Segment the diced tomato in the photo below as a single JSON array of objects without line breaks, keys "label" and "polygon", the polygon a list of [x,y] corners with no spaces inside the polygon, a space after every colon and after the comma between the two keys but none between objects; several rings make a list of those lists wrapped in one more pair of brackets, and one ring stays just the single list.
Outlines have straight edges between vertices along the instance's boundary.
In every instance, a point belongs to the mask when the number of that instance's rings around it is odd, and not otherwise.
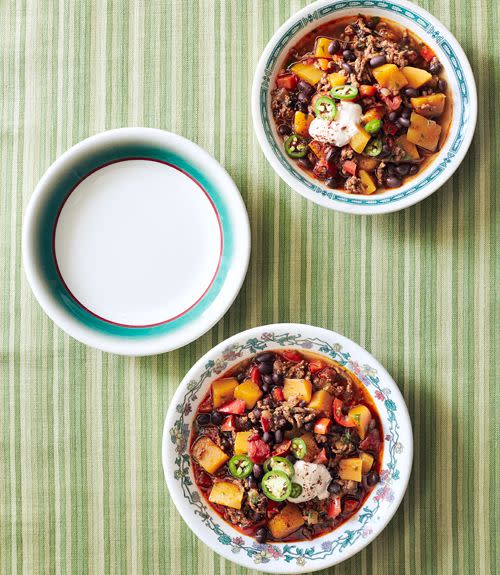
[{"label": "diced tomato", "polygon": [[290,452],[291,446],[291,440],[286,440],[276,446],[272,453],[273,456],[286,456]]},{"label": "diced tomato", "polygon": [[324,179],[327,175],[329,171],[330,166],[328,162],[327,163],[326,158],[323,157],[317,161],[313,169],[313,171],[314,175],[321,179]]},{"label": "diced tomato", "polygon": [[277,502],[268,499],[267,503],[267,507],[266,511],[268,519],[272,517],[278,513],[279,511],[279,506]]},{"label": "diced tomato", "polygon": [[376,87],[371,85],[361,85],[359,89],[359,92],[362,97],[370,97],[375,95],[377,91]]},{"label": "diced tomato", "polygon": [[364,451],[371,451],[377,453],[380,448],[380,437],[378,432],[376,429],[369,432],[365,439],[359,444],[359,448]]},{"label": "diced tomato", "polygon": [[270,431],[271,426],[271,422],[269,418],[267,417],[261,417],[261,422],[262,428],[264,432],[269,431]]},{"label": "diced tomato", "polygon": [[278,387],[274,387],[272,391],[272,397],[273,397],[275,401],[281,402],[285,400],[282,388]]},{"label": "diced tomato", "polygon": [[297,362],[301,362],[303,358],[301,354],[297,351],[293,350],[286,350],[282,352],[282,354],[288,361]]},{"label": "diced tomato", "polygon": [[252,382],[259,386],[261,385],[261,378],[259,370],[257,366],[254,366],[251,371],[251,375],[250,375]]},{"label": "diced tomato", "polygon": [[326,435],[331,427],[332,422],[330,418],[321,418],[316,421],[316,422],[314,426],[314,433],[322,435]]},{"label": "diced tomato", "polygon": [[357,165],[354,161],[350,160],[348,160],[343,163],[343,170],[347,173],[353,176],[357,175],[356,174]]},{"label": "diced tomato", "polygon": [[328,516],[333,519],[337,517],[341,512],[342,511],[341,506],[341,498],[340,496],[336,496],[331,499],[328,504],[327,511]]},{"label": "diced tomato", "polygon": [[347,427],[353,427],[357,424],[353,419],[343,413],[342,408],[343,408],[343,404],[341,400],[335,397],[333,404],[333,413],[335,421],[340,425]]},{"label": "diced tomato", "polygon": [[208,394],[205,398],[201,403],[198,409],[199,412],[205,413],[209,413],[213,411],[214,410],[212,398],[211,394]]},{"label": "diced tomato", "polygon": [[400,107],[402,103],[402,98],[399,96],[386,96],[380,95],[380,98],[384,103],[389,111],[394,111],[400,108]]},{"label": "diced tomato", "polygon": [[294,90],[297,87],[298,79],[296,75],[292,73],[285,73],[287,74],[282,74],[278,76],[276,80],[276,84],[278,88],[283,88],[290,91]]},{"label": "diced tomato", "polygon": [[360,502],[358,500],[350,499],[346,499],[344,502],[344,510],[343,510],[345,514],[349,514],[353,512],[358,507]]},{"label": "diced tomato", "polygon": [[311,374],[313,374],[321,370],[325,367],[324,363],[318,360],[313,360],[309,362],[309,370]]},{"label": "diced tomato", "polygon": [[244,400],[238,399],[234,399],[223,405],[222,407],[218,408],[218,411],[224,413],[240,415],[244,414],[246,408],[246,404]]},{"label": "diced tomato", "polygon": [[319,452],[314,459],[313,463],[320,464],[324,464],[328,462],[328,457],[326,453],[326,449],[322,448]]},{"label": "diced tomato", "polygon": [[424,45],[425,46],[422,46],[420,50],[420,54],[425,61],[430,62],[435,56],[435,55],[434,51],[430,48],[428,46]]},{"label": "diced tomato", "polygon": [[262,464],[269,458],[270,454],[270,448],[268,444],[264,442],[261,438],[255,436],[248,439],[248,455],[253,462],[257,464]]},{"label": "diced tomato", "polygon": [[385,133],[389,135],[394,135],[396,134],[398,129],[396,125],[393,123],[389,121],[385,121],[383,124],[383,128]]},{"label": "diced tomato", "polygon": [[228,415],[223,422],[221,426],[221,431],[233,431],[236,429],[235,420],[235,415]]}]

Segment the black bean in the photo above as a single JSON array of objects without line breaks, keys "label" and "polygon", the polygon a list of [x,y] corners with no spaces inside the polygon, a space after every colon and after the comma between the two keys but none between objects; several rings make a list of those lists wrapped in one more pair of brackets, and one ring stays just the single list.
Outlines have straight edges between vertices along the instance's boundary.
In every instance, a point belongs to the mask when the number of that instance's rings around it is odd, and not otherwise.
[{"label": "black bean", "polygon": [[274,439],[275,443],[279,444],[280,443],[283,441],[283,431],[279,429],[274,432]]},{"label": "black bean", "polygon": [[288,421],[287,420],[283,427],[286,430],[292,430],[293,428],[293,424]]},{"label": "black bean", "polygon": [[353,61],[357,58],[356,57],[353,51],[349,49],[345,49],[342,54],[345,60],[348,61]]},{"label": "black bean", "polygon": [[395,188],[401,186],[402,182],[400,178],[394,175],[391,175],[386,178],[386,186],[390,188]]},{"label": "black bean", "polygon": [[265,433],[264,431],[262,438],[265,443],[271,443],[273,439],[271,433],[266,431]]},{"label": "black bean", "polygon": [[446,80],[442,79],[439,79],[438,83],[438,87],[439,91],[443,92],[445,91],[447,87],[447,83]]},{"label": "black bean", "polygon": [[262,413],[260,409],[256,408],[254,408],[252,412],[254,416],[256,419],[260,419]]},{"label": "black bean", "polygon": [[404,117],[400,117],[397,121],[396,123],[400,125],[402,127],[408,128],[410,125],[410,119]]},{"label": "black bean", "polygon": [[371,58],[369,62],[371,67],[374,68],[384,65],[387,61],[385,55],[381,55]]},{"label": "black bean", "polygon": [[298,96],[298,100],[303,103],[307,103],[308,104],[310,100],[310,94],[303,92],[299,92]]},{"label": "black bean", "polygon": [[254,463],[252,471],[253,475],[257,480],[262,476],[263,470],[261,465],[255,464]]},{"label": "black bean", "polygon": [[271,374],[273,371],[273,363],[271,362],[262,362],[258,364],[258,369],[261,374]]},{"label": "black bean", "polygon": [[297,111],[301,111],[305,113],[308,111],[308,107],[307,103],[298,101],[295,106],[295,110]]},{"label": "black bean", "polygon": [[286,456],[286,459],[293,465],[297,460],[292,454],[290,454]]},{"label": "black bean", "polygon": [[314,427],[314,422],[310,421],[311,422],[306,422],[304,425],[304,429],[307,431],[312,431]]},{"label": "black bean", "polygon": [[337,40],[333,40],[329,45],[328,50],[328,52],[332,55],[339,51],[339,43]]},{"label": "black bean", "polygon": [[401,114],[402,117],[406,118],[410,118],[410,117],[412,113],[412,109],[410,108],[404,108]]},{"label": "black bean", "polygon": [[206,413],[202,413],[198,415],[196,419],[198,425],[200,426],[204,426],[209,424],[210,422],[210,414]]},{"label": "black bean", "polygon": [[240,383],[246,379],[246,374],[243,372],[237,374],[236,378]]},{"label": "black bean", "polygon": [[408,175],[410,168],[409,164],[401,164],[396,167],[396,171],[400,176],[404,176]]},{"label": "black bean", "polygon": [[378,483],[379,481],[379,476],[377,472],[373,471],[371,471],[367,476],[367,484],[371,487]]},{"label": "black bean", "polygon": [[330,188],[335,188],[336,186],[336,178],[332,177],[325,180],[325,182],[326,186]]},{"label": "black bean", "polygon": [[274,373],[273,373],[272,377],[273,381],[276,385],[280,385],[282,384],[284,379],[282,374]]},{"label": "black bean", "polygon": [[264,383],[261,385],[261,389],[264,393],[268,393],[270,389],[270,386],[268,384]]},{"label": "black bean", "polygon": [[331,429],[332,432],[335,433],[343,433],[345,428],[344,427],[337,424],[334,424]]},{"label": "black bean", "polygon": [[384,157],[390,154],[392,150],[391,146],[387,143],[384,143],[382,147],[382,150],[380,155]]},{"label": "black bean", "polygon": [[223,422],[224,418],[224,416],[222,413],[218,412],[214,412],[211,417],[213,425],[219,425]]},{"label": "black bean", "polygon": [[407,87],[403,89],[403,95],[409,98],[411,98],[418,97],[419,93],[418,90],[415,89],[410,87]]},{"label": "black bean", "polygon": [[348,74],[352,73],[352,69],[350,65],[348,63],[344,62],[342,63],[342,67]]},{"label": "black bean", "polygon": [[292,130],[290,126],[286,124],[281,124],[278,128],[278,133],[282,136],[287,136],[291,134],[292,132]]},{"label": "black bean", "polygon": [[341,485],[337,482],[335,481],[331,481],[328,487],[328,489],[329,493],[337,495],[341,493],[342,489]]},{"label": "black bean", "polygon": [[313,86],[303,80],[299,80],[297,86],[300,92],[302,92],[310,96],[315,92],[315,90]]},{"label": "black bean", "polygon": [[250,489],[256,489],[258,485],[258,484],[255,478],[251,475],[247,478],[246,482],[247,488]]},{"label": "black bean", "polygon": [[270,386],[272,386],[273,382],[272,375],[266,374],[267,375],[263,375],[262,378],[263,382]]},{"label": "black bean", "polygon": [[432,74],[438,74],[441,70],[442,69],[442,65],[441,64],[437,58],[433,58],[429,66],[429,72]]},{"label": "black bean", "polygon": [[399,116],[398,112],[394,111],[393,111],[389,113],[388,117],[391,122],[395,122],[398,118]]},{"label": "black bean", "polygon": [[393,164],[387,164],[386,170],[387,174],[392,175],[394,175],[396,172],[396,166]]},{"label": "black bean", "polygon": [[410,168],[409,174],[411,175],[415,175],[419,170],[419,169],[418,165],[412,165]]},{"label": "black bean", "polygon": [[307,156],[306,157],[299,159],[298,162],[297,162],[300,167],[304,169],[309,170],[312,168],[312,164]]},{"label": "black bean", "polygon": [[255,538],[257,541],[257,542],[262,544],[266,542],[267,538],[267,531],[265,528],[261,528],[256,531]]}]

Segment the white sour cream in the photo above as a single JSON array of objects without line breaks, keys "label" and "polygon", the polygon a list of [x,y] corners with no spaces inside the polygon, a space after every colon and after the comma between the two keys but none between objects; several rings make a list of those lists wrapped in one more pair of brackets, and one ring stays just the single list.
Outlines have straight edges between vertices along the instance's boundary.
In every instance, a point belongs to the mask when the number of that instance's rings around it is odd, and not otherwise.
[{"label": "white sour cream", "polygon": [[321,142],[333,144],[338,147],[348,144],[352,137],[357,133],[362,113],[362,107],[354,102],[342,101],[337,106],[337,113],[334,120],[327,120],[319,118],[315,118],[311,123],[309,129],[309,133],[312,138]]},{"label": "white sour cream", "polygon": [[301,460],[297,460],[294,465],[294,474],[292,482],[299,484],[302,488],[301,494],[296,498],[289,497],[288,500],[297,503],[308,501],[316,497],[319,499],[324,499],[328,497],[328,486],[332,478],[327,468],[321,464],[309,463]]}]

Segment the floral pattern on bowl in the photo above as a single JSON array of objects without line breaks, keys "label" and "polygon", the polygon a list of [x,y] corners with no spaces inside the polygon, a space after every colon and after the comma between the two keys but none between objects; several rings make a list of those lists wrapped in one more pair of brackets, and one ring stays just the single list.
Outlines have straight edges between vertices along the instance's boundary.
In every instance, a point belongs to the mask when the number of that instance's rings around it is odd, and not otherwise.
[{"label": "floral pattern on bowl", "polygon": [[[221,344],[196,363],[180,386],[168,413],[164,433],[163,458],[166,478],[174,501],[187,522],[197,535],[201,536],[197,528],[200,522],[204,527],[203,541],[225,556],[245,566],[276,572],[299,572],[320,569],[341,561],[368,544],[383,528],[397,508],[405,491],[411,468],[413,446],[410,422],[404,402],[395,384],[382,367],[360,347],[339,335],[322,329],[299,325],[283,324],[250,330]],[[280,348],[306,349],[328,356],[356,374],[369,390],[378,408],[385,434],[383,461],[380,483],[370,495],[362,508],[348,521],[335,530],[311,541],[261,544],[235,530],[207,506],[194,483],[188,450],[192,419],[198,405],[212,381],[241,359],[267,349]]]}]

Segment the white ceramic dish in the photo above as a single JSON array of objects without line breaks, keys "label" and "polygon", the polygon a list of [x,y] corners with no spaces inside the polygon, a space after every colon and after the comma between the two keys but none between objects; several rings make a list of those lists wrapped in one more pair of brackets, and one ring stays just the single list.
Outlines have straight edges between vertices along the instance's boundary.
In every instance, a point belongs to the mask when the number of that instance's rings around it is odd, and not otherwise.
[{"label": "white ceramic dish", "polygon": [[[460,165],[470,145],[475,129],[477,113],[477,96],[475,82],[470,65],[465,54],[455,38],[438,20],[425,10],[406,0],[319,0],[299,11],[283,24],[275,33],[264,50],[255,72],[252,93],[252,115],[257,136],[263,152],[273,168],[288,185],[305,197],[323,206],[340,211],[358,214],[377,214],[397,211],[419,202],[443,185]],[[291,159],[284,153],[281,138],[277,135],[270,109],[270,93],[274,86],[276,77],[289,50],[301,37],[319,25],[337,18],[360,13],[382,17],[395,21],[411,30],[433,49],[443,65],[453,97],[453,113],[450,130],[444,146],[426,169],[399,188],[368,196],[347,194],[338,190],[332,190],[296,167]]]},{"label": "white ceramic dish", "polygon": [[[382,531],[396,511],[404,495],[410,475],[413,455],[413,442],[411,424],[406,406],[397,386],[384,368],[367,352],[358,345],[339,334],[321,328],[297,324],[275,324],[251,329],[234,336],[213,348],[192,367],[179,386],[168,409],[163,432],[162,458],[166,481],[172,498],[184,520],[197,536],[219,554],[245,567],[275,573],[303,573],[327,568],[349,558],[367,545]],[[193,420],[197,408],[213,381],[228,369],[245,358],[263,350],[282,348],[309,349],[334,359],[356,374],[371,394],[380,415],[385,437],[381,477],[381,482],[372,492],[360,511],[334,531],[311,541],[285,543],[259,544],[251,537],[245,536],[225,522],[205,503],[194,482],[188,451]]]},{"label": "white ceramic dish", "polygon": [[174,349],[199,337],[223,315],[238,293],[246,273],[250,249],[249,222],[242,199],[233,181],[217,162],[192,142],[169,132],[143,128],[126,128],[98,134],[76,145],[56,160],[41,179],[28,205],[23,228],[23,256],[26,273],[35,295],[47,314],[72,336],[89,345],[106,351],[128,355],[148,355]]}]

